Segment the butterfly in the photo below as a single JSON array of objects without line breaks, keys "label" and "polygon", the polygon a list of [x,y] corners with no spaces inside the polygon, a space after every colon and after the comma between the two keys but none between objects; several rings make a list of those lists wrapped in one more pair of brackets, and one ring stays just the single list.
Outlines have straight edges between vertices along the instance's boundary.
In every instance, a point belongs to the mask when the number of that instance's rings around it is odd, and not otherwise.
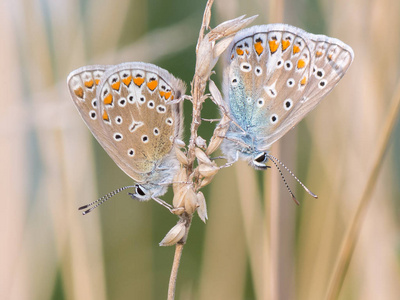
[{"label": "butterfly", "polygon": [[221,145],[221,149],[229,161],[244,160],[257,169],[266,169],[268,159],[274,162],[274,157],[267,152],[270,146],[284,135],[306,116],[336,85],[348,70],[354,58],[353,50],[340,40],[322,35],[315,35],[290,25],[282,24],[271,24],[247,28],[237,33],[227,50],[224,59],[223,88],[224,98],[231,122]]},{"label": "butterfly", "polygon": [[127,188],[134,187],[134,192],[130,194],[133,198],[141,201],[154,200],[170,209],[171,205],[158,198],[166,193],[168,186],[179,169],[179,165],[174,148],[175,141],[182,138],[183,128],[182,102],[178,100],[185,94],[186,86],[181,80],[176,78],[167,71],[152,64],[137,62],[130,62],[112,66],[106,66],[98,65],[82,67],[72,72],[68,77],[67,82],[72,99],[82,118],[99,143],[118,166],[137,183],[133,186],[123,187],[79,209],[87,209],[84,214],[89,212],[115,194]]}]

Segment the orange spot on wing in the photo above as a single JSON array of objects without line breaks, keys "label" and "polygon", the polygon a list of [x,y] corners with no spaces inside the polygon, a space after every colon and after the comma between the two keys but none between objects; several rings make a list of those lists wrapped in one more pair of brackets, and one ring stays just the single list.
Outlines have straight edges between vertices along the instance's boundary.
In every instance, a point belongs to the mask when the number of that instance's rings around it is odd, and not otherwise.
[{"label": "orange spot on wing", "polygon": [[301,79],[300,83],[303,87],[307,82],[307,79],[305,75],[302,80]]},{"label": "orange spot on wing", "polygon": [[111,87],[115,90],[119,90],[120,86],[120,81],[116,81],[115,83],[111,84]]},{"label": "orange spot on wing", "polygon": [[316,57],[320,57],[324,54],[320,51],[317,51],[316,53]]},{"label": "orange spot on wing", "polygon": [[238,48],[236,48],[236,53],[239,55],[243,55],[244,53],[244,51],[242,49]]},{"label": "orange spot on wing", "polygon": [[255,50],[258,55],[261,55],[262,51],[263,53],[264,48],[261,44],[261,42],[256,42],[254,45]]},{"label": "orange spot on wing", "polygon": [[294,45],[293,48],[293,54],[299,53],[300,52],[300,48],[296,45]]},{"label": "orange spot on wing", "polygon": [[269,45],[271,53],[275,53],[277,51],[279,43],[278,45],[278,42],[275,40],[270,40],[269,43]]},{"label": "orange spot on wing", "polygon": [[139,87],[143,84],[144,80],[142,77],[137,77],[133,79],[133,81],[135,84],[136,85]]},{"label": "orange spot on wing", "polygon": [[170,92],[166,92],[165,95],[165,99],[169,99],[171,96],[171,90]]},{"label": "orange spot on wing", "polygon": [[123,83],[127,86],[129,86],[131,82],[132,78],[132,76],[128,76],[128,77],[122,79]]},{"label": "orange spot on wing", "polygon": [[92,88],[94,84],[94,81],[92,80],[88,80],[90,81],[87,81],[84,83],[85,87],[90,88]]},{"label": "orange spot on wing", "polygon": [[95,84],[98,85],[99,85],[100,81],[100,79],[95,79]]},{"label": "orange spot on wing", "polygon": [[160,97],[164,97],[165,96],[165,92],[164,91],[160,91],[160,93],[159,91]]},{"label": "orange spot on wing", "polygon": [[158,83],[157,80],[152,80],[154,81],[151,81],[147,83],[148,88],[152,91],[155,91],[153,90],[157,87]]},{"label": "orange spot on wing", "polygon": [[249,55],[249,51],[246,49],[245,51],[247,55]]},{"label": "orange spot on wing", "polygon": [[306,64],[304,60],[303,59],[299,59],[297,63],[297,68],[299,69],[304,68]]},{"label": "orange spot on wing", "polygon": [[290,41],[286,40],[283,40],[282,43],[282,51],[285,51],[290,45]]},{"label": "orange spot on wing", "polygon": [[83,99],[84,92],[82,88],[83,87],[78,87],[78,88],[74,90],[75,95],[80,98]]},{"label": "orange spot on wing", "polygon": [[103,100],[104,104],[107,105],[111,105],[113,102],[113,98],[110,92]]},{"label": "orange spot on wing", "polygon": [[103,113],[103,117],[102,115],[103,120],[108,121],[109,121],[109,117],[106,111],[104,109]]},{"label": "orange spot on wing", "polygon": [[332,54],[331,54],[327,56],[328,60],[331,61],[332,59]]}]

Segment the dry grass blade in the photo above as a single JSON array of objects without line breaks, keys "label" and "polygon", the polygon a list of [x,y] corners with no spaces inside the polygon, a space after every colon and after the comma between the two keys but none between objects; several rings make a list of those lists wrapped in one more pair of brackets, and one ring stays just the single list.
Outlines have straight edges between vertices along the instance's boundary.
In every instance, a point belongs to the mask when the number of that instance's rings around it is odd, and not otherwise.
[{"label": "dry grass blade", "polygon": [[168,300],[173,300],[175,297],[175,292],[177,276],[178,271],[180,262],[180,259],[182,255],[183,247],[185,245],[177,243],[176,245],[173,263],[168,290]]},{"label": "dry grass blade", "polygon": [[343,241],[339,256],[336,262],[328,287],[327,293],[325,299],[330,300],[337,299],[341,289],[357,241],[361,226],[366,214],[368,206],[371,200],[371,196],[374,188],[381,168],[383,163],[383,159],[387,151],[389,142],[396,124],[400,110],[400,80],[399,80],[391,103],[392,103],[386,123],[384,127],[378,143],[379,147],[376,155],[374,161],[368,180],[355,214],[348,229],[345,237]]},{"label": "dry grass blade", "polygon": [[[188,156],[189,164],[187,170],[188,173],[191,173],[193,169],[195,140],[197,136],[197,130],[200,123],[201,98],[205,90],[199,91],[197,81],[199,80],[195,73],[192,87],[193,107],[193,113],[191,129],[191,133],[189,149]],[[175,253],[173,261],[168,289],[168,300],[173,300],[175,297],[175,293],[177,277],[180,261],[183,249],[184,243],[177,243],[175,247]],[[202,25],[200,30],[196,52],[198,52],[199,45],[200,45],[204,37],[204,30],[208,28],[211,16],[211,7],[214,0],[208,0],[206,6],[205,11],[203,16]],[[182,239],[185,241],[187,237],[188,231],[187,229],[186,236]],[[190,218],[189,222],[188,227],[190,227]]]},{"label": "dry grass blade", "polygon": [[251,273],[254,280],[254,289],[257,299],[268,299],[271,286],[270,278],[268,272],[269,272],[271,249],[269,236],[269,227],[268,220],[263,215],[263,210],[260,200],[260,194],[257,188],[257,182],[255,172],[247,166],[245,162],[239,161],[234,165],[238,184],[239,197],[241,208],[247,250],[249,254],[249,261]]},{"label": "dry grass blade", "polygon": [[198,41],[196,47],[196,52],[198,51],[199,47],[200,44],[203,39],[205,30],[209,27],[209,25],[211,17],[211,8],[214,1],[215,0],[209,0],[211,1],[207,1],[206,7],[203,16],[203,20],[202,25],[200,29]]},{"label": "dry grass blade", "polygon": [[[184,204],[184,214],[179,213],[180,221],[187,227],[184,236],[176,245],[175,255],[170,277],[170,282],[168,292],[168,299],[174,299],[174,294],[179,263],[181,256],[182,248],[187,238],[192,219],[192,215],[200,205],[197,197],[199,190],[202,186],[200,180],[200,176],[205,179],[210,181],[219,169],[215,163],[211,162],[206,154],[196,147],[199,140],[198,129],[201,123],[201,112],[203,103],[207,97],[204,96],[206,87],[212,71],[219,57],[229,44],[232,37],[235,33],[253,21],[256,16],[244,20],[244,16],[224,22],[213,29],[209,28],[213,0],[208,0],[206,6],[204,13],[196,50],[196,62],[195,73],[193,78],[191,92],[192,108],[192,118],[190,130],[190,138],[187,153],[187,163],[183,167],[186,171],[187,177],[190,181],[183,187],[186,191],[181,201],[176,202]],[[194,164],[196,157],[199,163],[199,167],[195,169]],[[204,159],[199,158],[199,153],[203,155]],[[182,210],[182,206],[173,208]],[[202,219],[206,219],[206,213],[204,213]],[[210,29],[209,33],[205,34],[206,29]],[[224,39],[217,44],[219,39]],[[171,244],[176,244],[173,239]],[[163,243],[169,245],[169,243]]]}]

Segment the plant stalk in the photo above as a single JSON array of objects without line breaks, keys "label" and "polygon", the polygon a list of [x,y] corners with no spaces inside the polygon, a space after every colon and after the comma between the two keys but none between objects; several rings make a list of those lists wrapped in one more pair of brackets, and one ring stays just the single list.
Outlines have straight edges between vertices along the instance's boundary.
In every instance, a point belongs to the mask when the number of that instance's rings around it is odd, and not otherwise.
[{"label": "plant stalk", "polygon": [[182,243],[177,243],[176,245],[173,263],[169,282],[168,293],[168,300],[174,300],[175,298],[175,293],[177,277],[180,261],[182,255],[184,244]]}]

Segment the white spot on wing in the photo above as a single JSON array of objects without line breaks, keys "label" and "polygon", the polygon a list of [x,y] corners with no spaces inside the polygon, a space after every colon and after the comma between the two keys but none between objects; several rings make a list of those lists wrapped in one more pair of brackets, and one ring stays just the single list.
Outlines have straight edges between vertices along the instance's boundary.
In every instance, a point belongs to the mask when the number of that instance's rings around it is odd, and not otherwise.
[{"label": "white spot on wing", "polygon": [[273,125],[274,124],[278,122],[278,115],[277,114],[273,114],[272,116],[271,114],[270,121]]},{"label": "white spot on wing", "polygon": [[129,130],[130,132],[134,132],[136,130],[140,127],[143,126],[143,122],[133,120],[132,124],[129,126]]},{"label": "white spot on wing", "polygon": [[117,116],[115,119],[116,124],[120,125],[121,124],[123,120],[121,116]]},{"label": "white spot on wing", "polygon": [[242,62],[240,65],[240,70],[244,72],[250,72],[252,68],[250,64],[245,62]]},{"label": "white spot on wing", "polygon": [[283,104],[284,109],[287,111],[291,109],[293,105],[293,101],[290,99],[286,99]]},{"label": "white spot on wing", "polygon": [[156,109],[157,109],[157,112],[162,114],[166,112],[166,107],[163,105],[158,105]]},{"label": "white spot on wing", "polygon": [[95,111],[93,110],[92,109],[89,113],[89,115],[92,120],[96,120],[97,119],[97,115]]},{"label": "white spot on wing", "polygon": [[264,86],[264,89],[269,97],[271,98],[275,98],[277,96],[277,92],[275,88],[276,80],[272,85],[268,86]]},{"label": "white spot on wing", "polygon": [[120,133],[114,133],[114,135],[113,136],[115,141],[121,141],[123,139],[123,135]]},{"label": "white spot on wing", "polygon": [[134,157],[135,153],[135,150],[133,148],[129,148],[131,149],[128,149],[127,154],[128,152],[128,156],[133,157]]},{"label": "white spot on wing", "polygon": [[256,76],[261,76],[263,72],[262,68],[259,66],[258,65],[255,69],[255,72]]},{"label": "white spot on wing", "polygon": [[144,144],[145,142],[145,144],[149,142],[149,139],[147,135],[142,135],[141,139]]},{"label": "white spot on wing", "polygon": [[121,107],[125,107],[127,102],[128,101],[124,98],[120,98],[118,101],[118,105]]}]

